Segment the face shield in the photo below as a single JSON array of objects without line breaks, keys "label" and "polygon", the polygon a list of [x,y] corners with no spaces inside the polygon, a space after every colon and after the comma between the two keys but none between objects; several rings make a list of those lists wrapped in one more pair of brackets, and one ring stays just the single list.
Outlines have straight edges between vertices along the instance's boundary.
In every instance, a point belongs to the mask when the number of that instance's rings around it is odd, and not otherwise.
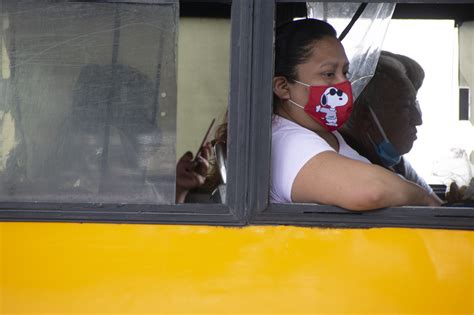
[{"label": "face shield", "polygon": [[307,4],[308,10],[308,17],[319,19],[328,22],[335,28],[341,39],[350,63],[349,78],[352,84],[353,95],[355,101],[372,77],[375,72],[383,41],[395,8],[395,3],[370,3],[361,7],[361,3],[328,3],[312,2]]}]

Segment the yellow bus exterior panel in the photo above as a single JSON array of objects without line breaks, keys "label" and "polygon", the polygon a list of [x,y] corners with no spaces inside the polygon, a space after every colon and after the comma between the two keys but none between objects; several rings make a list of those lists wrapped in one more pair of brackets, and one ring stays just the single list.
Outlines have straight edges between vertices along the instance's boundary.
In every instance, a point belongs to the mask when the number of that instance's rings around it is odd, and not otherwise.
[{"label": "yellow bus exterior panel", "polygon": [[417,313],[474,314],[474,231],[464,231],[394,228],[354,229],[311,228],[278,226],[253,226],[241,228],[213,227],[208,226],[56,223],[0,223],[0,313],[5,314],[32,313],[129,313],[327,313]]}]

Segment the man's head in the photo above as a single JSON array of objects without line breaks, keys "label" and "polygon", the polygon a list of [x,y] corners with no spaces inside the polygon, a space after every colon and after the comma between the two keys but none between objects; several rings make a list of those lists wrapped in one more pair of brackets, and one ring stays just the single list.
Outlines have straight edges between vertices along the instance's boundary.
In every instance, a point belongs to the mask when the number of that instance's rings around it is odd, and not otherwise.
[{"label": "man's head", "polygon": [[416,138],[417,131],[416,127],[422,124],[421,112],[416,99],[417,90],[421,87],[424,77],[424,71],[417,62],[405,56],[382,51],[374,76],[357,100],[350,120],[347,124],[347,132],[354,137],[367,137],[367,134],[377,143],[383,140],[381,133],[378,129],[375,120],[368,109],[370,105],[386,134],[388,139],[400,154],[405,154],[410,151]]}]

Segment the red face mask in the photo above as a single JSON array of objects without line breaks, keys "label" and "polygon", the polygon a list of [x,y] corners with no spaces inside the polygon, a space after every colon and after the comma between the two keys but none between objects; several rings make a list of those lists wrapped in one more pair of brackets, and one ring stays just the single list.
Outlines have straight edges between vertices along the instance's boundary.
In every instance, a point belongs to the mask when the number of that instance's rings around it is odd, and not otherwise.
[{"label": "red face mask", "polygon": [[308,115],[323,126],[329,131],[333,131],[339,129],[349,118],[352,111],[353,102],[351,82],[346,81],[333,85],[312,86],[295,80],[298,83],[310,88],[309,98],[307,103],[304,107],[296,103],[290,99],[289,101],[298,107],[303,108]]}]

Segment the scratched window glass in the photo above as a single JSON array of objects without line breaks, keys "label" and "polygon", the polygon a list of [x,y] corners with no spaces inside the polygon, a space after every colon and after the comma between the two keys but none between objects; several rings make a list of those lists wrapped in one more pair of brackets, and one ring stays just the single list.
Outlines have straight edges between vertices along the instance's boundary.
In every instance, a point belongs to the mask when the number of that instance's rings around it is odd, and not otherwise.
[{"label": "scratched window glass", "polygon": [[161,4],[148,4],[3,0],[0,9],[1,69],[0,92],[0,201],[159,204],[174,203],[175,195],[176,81],[176,56],[178,13],[178,4],[171,1]]}]

